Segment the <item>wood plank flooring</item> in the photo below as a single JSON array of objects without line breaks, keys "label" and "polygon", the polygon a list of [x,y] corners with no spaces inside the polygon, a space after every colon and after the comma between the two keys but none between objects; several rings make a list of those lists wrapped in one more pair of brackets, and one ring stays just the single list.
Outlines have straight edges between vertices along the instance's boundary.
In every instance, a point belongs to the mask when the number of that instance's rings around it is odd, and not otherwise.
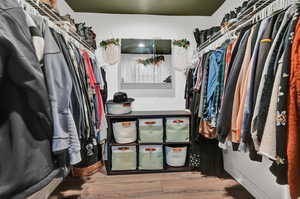
[{"label": "wood plank flooring", "polygon": [[100,172],[88,177],[82,178],[68,177],[58,188],[49,199],[255,199],[242,186],[232,179],[222,179],[214,177],[207,177],[202,175],[198,172],[168,173],[150,174],[129,175],[107,176],[104,172],[100,173]]}]

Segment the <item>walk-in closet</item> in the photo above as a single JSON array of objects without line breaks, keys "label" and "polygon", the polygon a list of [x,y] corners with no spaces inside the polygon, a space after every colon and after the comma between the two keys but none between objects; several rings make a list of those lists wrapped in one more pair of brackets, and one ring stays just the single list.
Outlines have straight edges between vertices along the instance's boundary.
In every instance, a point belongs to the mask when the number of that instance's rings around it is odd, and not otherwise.
[{"label": "walk-in closet", "polygon": [[292,0],[103,0],[0,0],[0,195],[0,199],[300,199],[300,10],[300,0]]}]

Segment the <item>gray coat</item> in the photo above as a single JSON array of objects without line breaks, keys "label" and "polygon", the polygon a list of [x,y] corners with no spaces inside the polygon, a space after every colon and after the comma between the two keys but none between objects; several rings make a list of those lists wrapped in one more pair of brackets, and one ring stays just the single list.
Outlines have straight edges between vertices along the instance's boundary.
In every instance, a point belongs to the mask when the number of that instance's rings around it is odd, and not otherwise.
[{"label": "gray coat", "polygon": [[22,199],[39,190],[53,179],[58,174],[54,167],[51,152],[52,126],[50,107],[47,89],[43,73],[35,52],[28,26],[27,26],[23,9],[19,6],[15,0],[1,0],[0,4],[0,94],[0,194],[0,199]]},{"label": "gray coat", "polygon": [[71,92],[73,87],[72,82],[70,71],[66,61],[47,24],[42,18],[35,18],[36,24],[42,31],[45,44],[44,53],[44,68],[47,84],[53,120],[53,132],[52,149],[54,153],[58,153],[64,150],[68,150],[70,159],[70,163],[73,165],[78,163],[81,161],[80,148],[80,144],[76,127],[73,116],[71,112]]}]

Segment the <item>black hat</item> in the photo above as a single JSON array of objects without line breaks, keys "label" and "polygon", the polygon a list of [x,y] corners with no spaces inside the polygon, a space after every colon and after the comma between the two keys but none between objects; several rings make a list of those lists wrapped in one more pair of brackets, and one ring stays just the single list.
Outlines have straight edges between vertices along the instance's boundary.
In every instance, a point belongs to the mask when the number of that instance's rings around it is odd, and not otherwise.
[{"label": "black hat", "polygon": [[132,98],[128,98],[126,93],[122,92],[116,92],[113,97],[113,100],[110,100],[106,103],[124,103],[126,104],[131,103],[135,100]]}]

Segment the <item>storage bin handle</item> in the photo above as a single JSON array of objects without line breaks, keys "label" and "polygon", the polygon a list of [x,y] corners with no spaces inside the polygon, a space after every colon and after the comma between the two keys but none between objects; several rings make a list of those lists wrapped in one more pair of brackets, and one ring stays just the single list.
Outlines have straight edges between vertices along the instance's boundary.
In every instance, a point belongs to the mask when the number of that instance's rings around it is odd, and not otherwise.
[{"label": "storage bin handle", "polygon": [[157,150],[154,148],[145,148],[145,152],[146,151],[152,152]]},{"label": "storage bin handle", "polygon": [[124,151],[129,150],[129,147],[118,147],[118,150]]},{"label": "storage bin handle", "polygon": [[173,148],[173,152],[181,152],[182,150],[182,148]]},{"label": "storage bin handle", "polygon": [[174,120],[173,123],[184,123],[184,121],[182,120]]},{"label": "storage bin handle", "polygon": [[122,122],[122,126],[124,127],[128,127],[131,126],[131,122]]},{"label": "storage bin handle", "polygon": [[148,125],[152,125],[156,124],[156,121],[145,121],[147,122],[143,122]]}]

